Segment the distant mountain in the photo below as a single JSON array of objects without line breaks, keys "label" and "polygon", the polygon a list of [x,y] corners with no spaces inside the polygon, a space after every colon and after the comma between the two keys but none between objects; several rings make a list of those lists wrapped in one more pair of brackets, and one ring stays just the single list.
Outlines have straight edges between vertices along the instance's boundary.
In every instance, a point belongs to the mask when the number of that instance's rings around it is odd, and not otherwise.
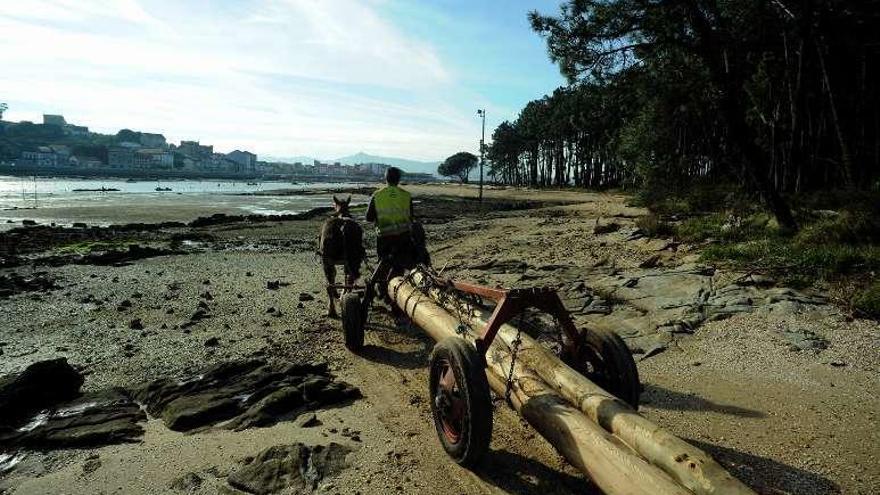
[{"label": "distant mountain", "polygon": [[[439,162],[427,162],[391,157],[387,157],[367,154],[362,151],[356,154],[334,159],[318,159],[320,162],[329,163],[339,162],[345,165],[352,165],[360,163],[381,163],[397,167],[406,172],[436,174]],[[311,164],[317,158],[305,156],[278,157],[276,156],[261,156],[260,159],[271,161],[290,163],[300,162],[306,164]]]},{"label": "distant mountain", "polygon": [[331,160],[333,162],[337,161],[344,164],[349,165],[360,163],[382,163],[397,167],[406,172],[423,173],[436,174],[439,163],[435,162],[427,162],[398,158],[373,155],[362,152],[356,154]]}]

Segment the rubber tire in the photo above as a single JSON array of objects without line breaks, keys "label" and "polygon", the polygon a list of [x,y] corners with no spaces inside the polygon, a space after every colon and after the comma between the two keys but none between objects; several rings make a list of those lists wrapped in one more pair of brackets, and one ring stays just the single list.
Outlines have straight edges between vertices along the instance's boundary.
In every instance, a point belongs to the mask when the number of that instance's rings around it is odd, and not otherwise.
[{"label": "rubber tire", "polygon": [[352,292],[343,295],[340,301],[341,311],[341,320],[344,332],[345,347],[353,352],[358,352],[363,348],[364,342],[364,335],[365,319],[362,314],[361,300],[358,294]]},{"label": "rubber tire", "polygon": [[[476,466],[484,457],[489,448],[492,432],[492,416],[493,412],[489,386],[482,360],[474,346],[461,338],[449,337],[435,345],[430,357],[429,394],[433,419],[438,436],[445,451],[457,463],[465,467]],[[445,435],[435,400],[441,369],[441,360],[447,361],[451,367],[457,383],[464,399],[467,418],[457,443],[451,443]]]},{"label": "rubber tire", "polygon": [[631,352],[621,337],[611,331],[603,329],[585,329],[584,342],[591,350],[600,356],[603,364],[602,374],[604,379],[595,380],[599,386],[630,405],[634,409],[638,410],[641,386],[637,367]]}]

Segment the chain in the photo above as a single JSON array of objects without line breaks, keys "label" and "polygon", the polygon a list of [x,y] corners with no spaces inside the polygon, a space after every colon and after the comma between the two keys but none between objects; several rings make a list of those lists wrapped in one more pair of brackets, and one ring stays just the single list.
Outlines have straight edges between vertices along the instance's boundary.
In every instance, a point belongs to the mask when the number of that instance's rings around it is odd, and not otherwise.
[{"label": "chain", "polygon": [[511,362],[506,382],[504,398],[509,407],[513,407],[511,399],[514,370],[518,354],[522,341],[521,337],[522,329],[522,325],[524,318],[524,312],[521,312],[519,320],[519,325],[517,325],[517,333],[516,337],[512,343]]}]

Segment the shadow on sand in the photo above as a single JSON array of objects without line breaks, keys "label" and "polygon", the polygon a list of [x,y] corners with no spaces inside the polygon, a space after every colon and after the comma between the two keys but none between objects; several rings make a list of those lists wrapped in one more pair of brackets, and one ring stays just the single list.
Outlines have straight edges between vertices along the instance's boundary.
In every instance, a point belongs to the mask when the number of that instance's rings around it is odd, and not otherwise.
[{"label": "shadow on sand", "polygon": [[686,441],[710,454],[733,475],[763,495],[772,495],[793,494],[802,495],[832,495],[841,493],[840,487],[832,481],[820,475],[770,459],[713,444],[685,438]]},{"label": "shadow on sand", "polygon": [[586,477],[576,476],[553,469],[540,462],[506,450],[490,450],[481,464],[473,472],[484,481],[508,493],[531,495],[543,495],[575,493],[589,495],[601,495],[600,491]]},{"label": "shadow on sand", "polygon": [[687,394],[667,389],[654,384],[644,383],[641,398],[641,402],[646,406],[661,409],[689,411],[702,411],[713,412],[749,418],[763,418],[767,415],[763,412],[726,404],[719,404],[694,394]]}]

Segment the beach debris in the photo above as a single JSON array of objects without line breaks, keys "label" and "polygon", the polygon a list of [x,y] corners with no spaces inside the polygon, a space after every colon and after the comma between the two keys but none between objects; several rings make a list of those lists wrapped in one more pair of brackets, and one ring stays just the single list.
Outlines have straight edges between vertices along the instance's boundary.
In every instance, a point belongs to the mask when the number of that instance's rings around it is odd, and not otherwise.
[{"label": "beach debris", "polygon": [[298,300],[302,302],[315,300],[315,298],[312,294],[301,292],[298,297]]},{"label": "beach debris", "polygon": [[323,479],[347,468],[346,457],[351,449],[335,442],[328,445],[310,446],[300,443],[289,445],[277,445],[262,451],[252,458],[246,458],[241,462],[240,467],[229,474],[227,481],[234,488],[253,494],[267,494],[289,489],[298,492],[315,490]]},{"label": "beach debris", "polygon": [[345,382],[337,381],[329,374],[326,364],[271,364],[259,359],[224,362],[214,366],[197,375],[182,380],[165,378],[154,381],[135,392],[135,397],[145,405],[148,413],[161,418],[168,428],[178,431],[189,431],[225,422],[224,427],[237,430],[260,426],[268,426],[284,420],[293,420],[300,414],[322,407],[338,404],[361,397],[360,390]]}]

